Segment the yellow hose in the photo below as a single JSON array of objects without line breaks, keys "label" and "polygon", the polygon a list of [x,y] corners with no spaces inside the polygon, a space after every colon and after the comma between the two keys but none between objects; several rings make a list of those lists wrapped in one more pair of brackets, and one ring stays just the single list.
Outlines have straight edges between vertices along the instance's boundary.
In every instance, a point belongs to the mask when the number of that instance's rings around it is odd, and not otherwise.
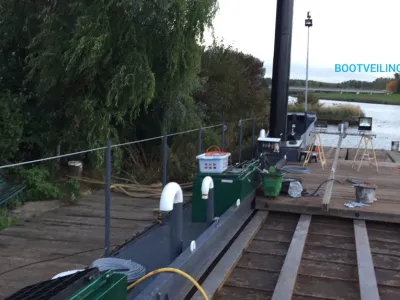
[{"label": "yellow hose", "polygon": [[154,275],[165,272],[169,272],[176,273],[188,279],[199,291],[205,300],[209,300],[209,299],[204,290],[195,279],[188,274],[184,272],[181,270],[173,268],[160,268],[149,273],[142,277],[138,280],[127,287],[127,291],[129,291],[142,282],[148,278]]}]

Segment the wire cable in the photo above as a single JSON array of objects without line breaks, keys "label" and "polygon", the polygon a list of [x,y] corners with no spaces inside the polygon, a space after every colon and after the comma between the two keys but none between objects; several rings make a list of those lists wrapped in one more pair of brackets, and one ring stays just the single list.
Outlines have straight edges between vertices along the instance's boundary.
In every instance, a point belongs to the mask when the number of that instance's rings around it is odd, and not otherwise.
[{"label": "wire cable", "polygon": [[[0,276],[7,274],[20,269],[34,265],[43,263],[53,261],[70,257],[86,253],[91,252],[102,250],[104,250],[104,247],[100,247],[102,248],[96,248],[82,251],[73,253],[71,254],[61,256],[54,258],[43,260],[37,261],[19,266],[2,272],[1,271]],[[115,246],[114,244],[113,247]]]},{"label": "wire cable", "polygon": [[310,197],[317,196],[319,195],[317,194],[320,188],[326,183],[330,181],[335,181],[340,184],[341,184],[343,183],[335,179],[329,179],[324,181],[317,187],[317,189],[315,191],[311,193],[306,191],[307,192],[302,193],[302,196]]},{"label": "wire cable", "polygon": [[124,274],[127,276],[128,284],[136,281],[142,277],[146,275],[146,268],[142,265],[137,263],[130,260],[111,257],[106,258],[101,258],[94,261],[91,265],[91,267],[97,267],[101,271],[112,270],[118,273]]},{"label": "wire cable", "polygon": [[169,272],[178,274],[184,277],[190,281],[199,291],[202,296],[203,296],[204,300],[209,300],[208,296],[207,295],[204,290],[196,280],[188,274],[181,270],[173,268],[162,268],[155,270],[147,274],[135,282],[131,284],[126,288],[128,292],[145,280],[152,276],[160,273]]}]

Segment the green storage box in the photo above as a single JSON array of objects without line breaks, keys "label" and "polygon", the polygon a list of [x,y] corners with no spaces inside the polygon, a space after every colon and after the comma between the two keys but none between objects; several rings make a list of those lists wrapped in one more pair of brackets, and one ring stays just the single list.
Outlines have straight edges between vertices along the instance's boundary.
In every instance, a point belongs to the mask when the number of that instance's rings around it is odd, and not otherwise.
[{"label": "green storage box", "polygon": [[274,172],[276,173],[272,173],[264,174],[262,175],[264,191],[264,195],[268,197],[277,197],[280,193],[282,186],[282,182],[283,174],[279,172]]},{"label": "green storage box", "polygon": [[224,172],[219,174],[209,173],[197,173],[194,180],[192,196],[192,222],[205,222],[206,220],[207,200],[201,199],[201,187],[203,179],[207,176],[212,177],[214,182],[214,211],[215,217],[219,217],[224,213],[239,199],[242,201],[253,192],[254,192],[260,183],[259,171],[257,169],[258,165],[258,161],[252,160],[230,167]]},{"label": "green storage box", "polygon": [[126,300],[127,288],[127,276],[123,274],[119,273],[115,273],[112,271],[107,271],[109,272],[104,272],[99,276],[95,278],[85,287],[81,289],[68,299],[70,300]]}]

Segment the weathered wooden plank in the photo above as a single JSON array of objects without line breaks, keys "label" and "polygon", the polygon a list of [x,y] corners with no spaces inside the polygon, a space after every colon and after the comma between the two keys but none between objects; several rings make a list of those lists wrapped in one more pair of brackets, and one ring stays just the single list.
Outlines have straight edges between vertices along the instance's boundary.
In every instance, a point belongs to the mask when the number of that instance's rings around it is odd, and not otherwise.
[{"label": "weathered wooden plank", "polygon": [[[400,196],[398,193],[398,182],[400,178],[400,174],[394,175],[391,167],[381,167],[379,175],[374,168],[364,168],[361,173],[351,167],[352,161],[340,161],[335,173],[335,179],[339,180],[342,184],[335,184],[332,193],[328,211],[321,210],[321,202],[323,198],[324,186],[319,190],[321,196],[313,197],[301,197],[296,199],[286,196],[280,196],[276,199],[268,199],[259,194],[256,199],[256,209],[304,214],[328,216],[336,216],[345,218],[356,219],[370,220],[396,223],[400,223]],[[355,199],[355,190],[352,184],[346,182],[347,178],[352,178],[358,180],[367,180],[377,185],[376,196],[378,201],[367,207],[363,207],[347,208],[344,204]],[[313,192],[329,175],[329,170],[322,170],[320,166],[316,164],[308,164],[312,174],[301,175],[303,188]],[[354,227],[351,225],[352,231]]]},{"label": "weathered wooden plank", "polygon": [[272,300],[291,300],[296,281],[297,275],[299,268],[308,232],[309,227],[311,222],[311,215],[301,215],[295,232],[293,237],[288,251],[273,294]]},{"label": "weathered wooden plank", "polygon": [[[212,299],[218,290],[229,276],[231,272],[240,258],[244,250],[248,245],[261,226],[268,214],[268,212],[264,211],[258,211],[254,216],[250,222],[245,228],[226,253],[215,267],[211,273],[204,282],[202,286],[206,293],[209,298]],[[192,300],[199,300],[204,299],[198,291],[192,298]]]},{"label": "weathered wooden plank", "polygon": [[[0,286],[0,299],[29,284],[48,279],[64,270],[84,267],[97,258],[104,252],[104,196],[102,192],[95,192],[94,194],[86,196],[75,205],[67,207],[62,207],[40,214],[26,222],[21,222],[7,229],[0,231],[0,258],[2,262],[0,273],[7,272],[1,276],[1,281],[8,283]],[[154,224],[153,207],[157,202],[149,199],[131,199],[127,197],[113,195],[115,201],[111,208],[111,226],[111,242],[113,246],[123,243],[125,240],[142,231]],[[19,269],[11,271],[14,267]],[[47,261],[54,258],[54,261]]]},{"label": "weathered wooden plank", "polygon": [[343,137],[341,134],[339,137],[338,143],[330,172],[330,175],[328,179],[329,180],[326,185],[325,191],[322,202],[322,210],[326,212],[327,211],[329,210],[329,204],[331,200],[334,181],[335,177],[335,173],[338,165],[340,151]]},{"label": "weathered wooden plank", "polygon": [[310,206],[310,203],[305,204],[306,201],[299,201],[299,198],[295,203],[291,200],[292,203],[281,201],[270,201],[258,198],[262,201],[256,201],[256,209],[300,214],[321,215],[333,216],[345,218],[377,221],[384,222],[400,223],[400,202],[397,207],[385,205],[382,203],[372,204],[375,205],[379,205],[386,208],[376,212],[373,207],[361,208],[354,208],[348,209],[343,206],[339,208],[331,207],[328,212],[322,211],[320,205],[315,204]]},{"label": "weathered wooden plank", "polygon": [[[318,277],[314,276],[305,276],[299,274],[295,290],[295,294],[299,296],[303,296],[303,299],[328,299],[341,300],[339,299],[354,300],[359,299],[358,291],[357,286],[354,282],[342,280],[337,280],[329,278]],[[293,297],[293,299],[300,299],[297,297]]]},{"label": "weathered wooden plank", "polygon": [[361,300],[380,300],[378,289],[376,277],[369,242],[365,221],[361,220],[354,220],[354,231],[355,235],[356,247],[358,270],[359,284],[360,290]]}]

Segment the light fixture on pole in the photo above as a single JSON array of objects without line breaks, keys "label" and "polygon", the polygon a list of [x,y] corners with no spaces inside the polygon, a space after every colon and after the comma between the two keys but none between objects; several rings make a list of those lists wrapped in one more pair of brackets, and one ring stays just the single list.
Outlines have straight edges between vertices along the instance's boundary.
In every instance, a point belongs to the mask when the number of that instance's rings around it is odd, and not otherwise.
[{"label": "light fixture on pole", "polygon": [[310,14],[310,12],[307,12],[307,17],[305,20],[305,26],[306,26],[308,31],[307,42],[307,49],[306,68],[306,74],[305,99],[305,112],[307,112],[308,98],[308,73],[309,55],[309,31],[313,24]]}]

